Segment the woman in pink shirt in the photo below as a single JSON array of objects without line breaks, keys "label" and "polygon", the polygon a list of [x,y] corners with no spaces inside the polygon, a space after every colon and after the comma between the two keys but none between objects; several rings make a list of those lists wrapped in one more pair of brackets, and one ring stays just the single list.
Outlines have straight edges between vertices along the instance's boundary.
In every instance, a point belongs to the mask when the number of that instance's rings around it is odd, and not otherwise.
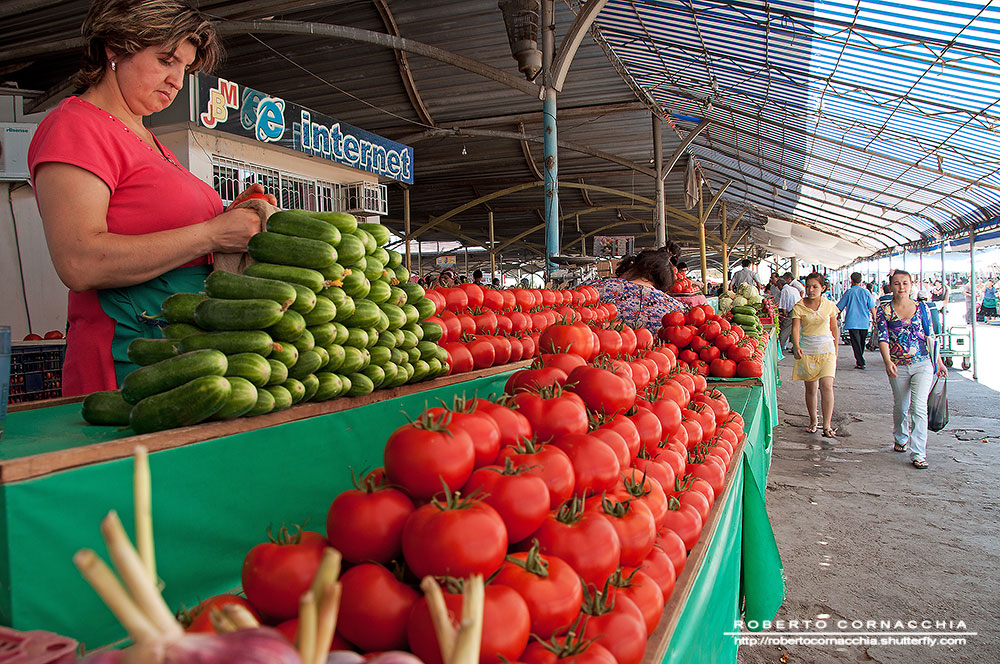
[{"label": "woman in pink shirt", "polygon": [[[221,199],[213,189],[181,166],[175,157],[143,124],[143,118],[170,106],[189,72],[211,68],[221,57],[221,45],[212,24],[201,14],[179,0],[95,0],[83,25],[85,53],[76,81],[83,93],[65,99],[40,123],[29,149],[29,167],[51,257],[61,280],[69,287],[67,348],[63,372],[63,395],[83,394],[113,388],[136,366],[127,361],[126,348],[134,337],[162,337],[159,328],[142,314],[157,314],[163,299],[173,293],[201,291],[215,251],[242,252],[260,224],[255,211],[240,208],[224,212]],[[263,193],[259,184],[246,193]]]}]

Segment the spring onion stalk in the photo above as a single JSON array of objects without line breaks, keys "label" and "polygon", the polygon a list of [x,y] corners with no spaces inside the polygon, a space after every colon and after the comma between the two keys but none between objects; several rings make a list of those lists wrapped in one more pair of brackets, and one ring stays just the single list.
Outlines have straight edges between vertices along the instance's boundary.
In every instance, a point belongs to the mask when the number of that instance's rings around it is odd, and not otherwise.
[{"label": "spring onion stalk", "polygon": [[158,581],[156,571],[152,518],[151,493],[151,478],[147,447],[139,445],[135,448],[134,461],[133,492],[135,519],[136,546],[138,554],[154,584]]},{"label": "spring onion stalk", "polygon": [[303,664],[308,664],[314,661],[316,652],[317,618],[317,609],[314,595],[311,590],[303,594],[300,600],[299,621],[297,640],[299,656]]},{"label": "spring onion stalk", "polygon": [[421,582],[420,586],[426,597],[432,622],[437,638],[442,659],[446,663],[450,663],[456,646],[457,631],[450,618],[444,599],[442,590],[436,580],[431,576],[425,576]]},{"label": "spring onion stalk", "polygon": [[90,549],[82,549],[75,554],[73,560],[84,578],[98,594],[120,623],[127,631],[134,641],[152,640],[159,636],[159,631],[147,618],[128,594],[107,564]]}]

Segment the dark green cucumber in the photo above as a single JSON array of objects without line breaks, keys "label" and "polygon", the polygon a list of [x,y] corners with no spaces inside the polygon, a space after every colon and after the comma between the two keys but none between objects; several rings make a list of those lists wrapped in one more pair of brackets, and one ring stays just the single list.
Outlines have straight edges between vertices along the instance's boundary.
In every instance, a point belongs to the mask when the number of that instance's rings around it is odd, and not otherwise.
[{"label": "dark green cucumber", "polygon": [[344,234],[338,248],[338,262],[346,266],[353,264],[357,262],[366,255],[366,249],[362,239],[353,234]]},{"label": "dark green cucumber", "polygon": [[346,396],[351,389],[352,385],[350,378],[344,374],[338,373],[337,375],[341,381],[341,388],[340,392],[337,396]]},{"label": "dark green cucumber", "polygon": [[334,321],[333,324],[336,331],[336,335],[333,341],[336,344],[343,345],[349,337],[349,332],[347,327],[340,322]]},{"label": "dark green cucumber", "polygon": [[374,365],[383,366],[388,363],[390,363],[392,354],[390,348],[376,345],[369,350],[371,358],[371,363]]},{"label": "dark green cucumber", "polygon": [[194,334],[201,334],[206,331],[192,324],[184,323],[173,323],[164,327],[163,331],[165,338],[179,340]]},{"label": "dark green cucumber", "polygon": [[398,287],[405,292],[407,297],[406,301],[415,304],[415,301],[426,297],[426,290],[418,284],[410,282],[403,282],[405,283],[400,283]]},{"label": "dark green cucumber", "polygon": [[305,396],[305,387],[303,383],[297,379],[289,377],[282,385],[290,394],[293,405],[302,401]]},{"label": "dark green cucumber", "polygon": [[421,319],[419,310],[412,304],[403,304],[401,308],[404,314],[408,325],[414,325]]},{"label": "dark green cucumber", "polygon": [[345,295],[345,299],[343,303],[337,305],[337,313],[334,319],[334,323],[341,323],[347,320],[353,316],[356,310],[356,303],[354,299]]},{"label": "dark green cucumber", "polygon": [[355,397],[370,394],[374,391],[375,387],[374,383],[369,377],[362,373],[352,373],[348,375],[352,385],[347,393],[347,396]]},{"label": "dark green cucumber", "polygon": [[386,381],[386,374],[383,368],[377,365],[371,364],[360,372],[373,382],[373,390],[378,388]]},{"label": "dark green cucumber", "polygon": [[291,309],[284,312],[278,322],[267,328],[267,332],[278,342],[293,342],[301,336],[306,326],[306,322],[302,314]]},{"label": "dark green cucumber", "polygon": [[398,286],[389,286],[391,295],[388,301],[390,303],[397,306],[401,306],[410,300],[408,292],[404,289]]},{"label": "dark green cucumber", "polygon": [[123,426],[129,425],[129,416],[133,405],[124,400],[119,390],[106,390],[92,393],[86,396],[82,403],[82,415],[85,421],[91,424],[100,425]]},{"label": "dark green cucumber", "polygon": [[292,236],[326,242],[335,247],[341,242],[341,232],[336,226],[320,219],[290,211],[279,211],[272,214],[268,219],[266,225],[267,231]]},{"label": "dark green cucumber", "polygon": [[329,372],[335,372],[343,365],[345,358],[345,351],[343,346],[335,343],[331,343],[325,347],[329,358],[327,363],[322,369]]},{"label": "dark green cucumber", "polygon": [[167,297],[162,303],[160,313],[161,317],[169,323],[182,323],[195,324],[194,314],[195,308],[207,297],[199,293],[176,293]]},{"label": "dark green cucumber", "polygon": [[122,381],[121,390],[123,398],[130,403],[135,404],[144,399],[153,395],[170,390],[200,377],[209,376],[223,376],[229,364],[225,355],[217,350],[206,349],[188,352],[136,370],[126,376]]},{"label": "dark green cucumber", "polygon": [[296,266],[306,268],[321,268],[329,265],[337,261],[337,251],[328,243],[321,241],[269,232],[263,232],[252,236],[248,243],[248,250],[252,258],[256,261]]},{"label": "dark green cucumber", "polygon": [[296,299],[289,308],[302,314],[308,313],[316,305],[316,293],[309,288],[300,284],[292,282],[285,282],[292,286],[296,293]]},{"label": "dark green cucumber", "polygon": [[342,287],[346,295],[356,299],[365,298],[369,293],[371,289],[371,284],[369,280],[362,271],[353,271],[342,278]]},{"label": "dark green cucumber", "polygon": [[312,349],[315,345],[315,341],[313,336],[309,329],[305,329],[300,337],[293,342],[294,345],[298,350],[300,354],[304,351]]},{"label": "dark green cucumber", "polygon": [[427,361],[428,360],[437,356],[437,349],[441,347],[437,344],[429,341],[421,341],[417,343],[417,348],[420,353],[420,359]]},{"label": "dark green cucumber", "polygon": [[[377,304],[392,302],[395,305],[397,303],[392,300],[392,287],[388,284],[380,280],[371,282],[369,293],[366,298]],[[399,292],[405,297],[405,294],[400,291]]]},{"label": "dark green cucumber", "polygon": [[387,227],[377,223],[359,223],[357,227],[371,234],[379,247],[389,243],[391,235]]},{"label": "dark green cucumber", "polygon": [[340,395],[343,385],[342,381],[337,374],[330,372],[321,372],[314,375],[318,382],[318,388],[316,392],[312,397],[313,401],[325,401],[336,397]]},{"label": "dark green cucumber", "polygon": [[140,366],[147,366],[177,355],[178,340],[166,338],[160,339],[136,338],[130,342],[127,351],[127,356],[130,361]]},{"label": "dark green cucumber", "polygon": [[319,354],[314,350],[309,350],[300,353],[299,360],[293,366],[289,368],[288,374],[290,378],[301,380],[303,377],[316,371],[320,368],[323,362]]},{"label": "dark green cucumber", "polygon": [[274,402],[272,411],[279,411],[291,407],[292,403],[292,397],[289,391],[281,385],[271,385],[263,389],[272,395]]},{"label": "dark green cucumber", "polygon": [[395,272],[395,277],[398,283],[407,283],[410,278],[410,271],[404,266],[400,265],[393,269],[394,274]]},{"label": "dark green cucumber", "polygon": [[225,377],[240,377],[245,379],[255,386],[260,387],[267,384],[271,373],[271,367],[269,361],[259,354],[255,353],[240,353],[228,356],[228,366]]},{"label": "dark green cucumber", "polygon": [[355,303],[355,310],[352,316],[343,322],[348,327],[363,327],[365,328],[375,326],[379,318],[380,311],[379,306],[372,302],[364,299],[358,299]]},{"label": "dark green cucumber", "polygon": [[267,358],[282,362],[287,368],[293,365],[297,362],[299,354],[298,348],[292,343],[277,344],[279,346]]},{"label": "dark green cucumber", "polygon": [[389,321],[389,329],[393,330],[402,328],[407,322],[407,317],[402,308],[389,303],[384,303],[378,306],[386,315]]},{"label": "dark green cucumber", "polygon": [[361,224],[359,224],[359,228],[354,234],[357,238],[361,240],[365,249],[366,255],[370,255],[377,249],[378,245],[373,235],[365,229],[361,228]]},{"label": "dark green cucumber", "polygon": [[318,370],[324,369],[328,365],[330,360],[330,356],[328,350],[323,346],[317,345],[311,350],[320,356],[321,362]]},{"label": "dark green cucumber", "polygon": [[436,305],[429,298],[423,297],[409,303],[417,309],[418,315],[418,321],[425,321],[436,314]]},{"label": "dark green cucumber", "polygon": [[379,386],[381,388],[387,387],[394,383],[395,380],[399,371],[398,366],[390,362],[382,366],[381,367],[384,377]]},{"label": "dark green cucumber", "polygon": [[319,292],[327,285],[323,276],[320,272],[308,268],[262,262],[258,262],[247,267],[243,274],[258,277],[279,280],[304,286],[315,292]]},{"label": "dark green cucumber", "polygon": [[231,300],[254,299],[265,299],[272,300],[284,306],[294,305],[297,295],[296,289],[288,282],[239,274],[218,270],[211,273],[205,281],[205,292],[208,297]]},{"label": "dark green cucumber", "polygon": [[268,334],[261,330],[252,330],[248,331],[238,331],[212,332],[188,336],[181,339],[178,345],[178,352],[182,353],[202,349],[213,349],[218,350],[228,355],[246,352],[254,352],[266,357],[270,354],[274,347],[274,342]]},{"label": "dark green cucumber", "polygon": [[314,374],[310,374],[300,379],[305,389],[305,394],[302,401],[309,401],[313,400],[319,389],[319,381]]},{"label": "dark green cucumber", "polygon": [[283,306],[272,300],[266,299],[250,299],[230,300],[214,298],[207,298],[195,308],[195,321],[200,327],[212,331],[262,330],[275,324],[281,319],[284,312]]},{"label": "dark green cucumber", "polygon": [[388,264],[390,260],[390,255],[389,257],[388,251],[381,246],[379,246],[371,255],[377,260],[384,266]]},{"label": "dark green cucumber", "polygon": [[332,321],[336,316],[337,311],[333,302],[322,295],[318,295],[316,306],[308,313],[303,316],[306,325],[311,327]]},{"label": "dark green cucumber", "polygon": [[289,370],[287,365],[280,361],[268,358],[267,360],[270,370],[269,377],[265,385],[269,386],[274,385],[279,385],[287,380]]},{"label": "dark green cucumber", "polygon": [[338,262],[336,262],[318,270],[324,277],[327,280],[338,286],[348,269]]},{"label": "dark green cucumber", "polygon": [[363,274],[371,281],[377,280],[384,274],[384,264],[381,263],[372,256],[367,257],[367,264]]},{"label": "dark green cucumber", "polygon": [[253,408],[244,415],[249,416],[254,416],[268,413],[274,410],[275,400],[271,393],[264,389],[257,389],[257,400]]},{"label": "dark green cucumber", "polygon": [[401,265],[403,261],[403,255],[399,252],[387,248],[388,259],[387,264],[387,268],[393,269]]},{"label": "dark green cucumber", "polygon": [[221,409],[214,413],[210,418],[217,420],[233,419],[244,415],[256,406],[258,398],[258,389],[251,382],[241,377],[226,377],[230,384],[231,391],[229,397]]},{"label": "dark green cucumber", "polygon": [[425,321],[419,324],[423,330],[423,340],[434,342],[438,342],[443,335],[443,328],[438,323]]},{"label": "dark green cucumber", "polygon": [[309,330],[313,334],[314,342],[317,346],[327,346],[334,343],[337,333],[334,323],[330,322],[309,326]]},{"label": "dark green cucumber", "polygon": [[350,214],[345,212],[319,212],[300,210],[291,210],[294,212],[307,215],[334,225],[340,230],[342,234],[354,232],[358,226],[357,218]]},{"label": "dark green cucumber", "polygon": [[133,430],[140,434],[196,424],[212,416],[226,404],[231,392],[230,381],[221,375],[200,377],[168,390],[143,399],[134,406],[130,414],[130,423]]}]

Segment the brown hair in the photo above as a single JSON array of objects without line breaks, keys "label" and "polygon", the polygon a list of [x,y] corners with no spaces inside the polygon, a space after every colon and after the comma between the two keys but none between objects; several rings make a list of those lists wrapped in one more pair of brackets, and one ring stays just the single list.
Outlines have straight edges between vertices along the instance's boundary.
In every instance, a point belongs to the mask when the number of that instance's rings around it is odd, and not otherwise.
[{"label": "brown hair", "polygon": [[181,0],[94,0],[81,29],[85,44],[82,64],[74,79],[74,83],[81,88],[93,86],[103,78],[107,62],[106,47],[119,57],[126,58],[149,46],[165,45],[172,52],[183,40],[189,40],[195,45],[197,53],[189,71],[212,70],[221,59],[223,52],[220,39],[213,25],[207,17]]},{"label": "brown hair", "polygon": [[803,282],[804,283],[810,280],[814,280],[818,282],[821,286],[824,291],[827,289],[828,285],[827,281],[824,275],[818,272],[812,272],[806,276]]},{"label": "brown hair", "polygon": [[673,286],[674,281],[673,272],[672,253],[668,247],[663,247],[658,249],[648,249],[622,259],[615,273],[618,277],[628,279],[639,277],[650,281],[657,289],[666,292]]}]

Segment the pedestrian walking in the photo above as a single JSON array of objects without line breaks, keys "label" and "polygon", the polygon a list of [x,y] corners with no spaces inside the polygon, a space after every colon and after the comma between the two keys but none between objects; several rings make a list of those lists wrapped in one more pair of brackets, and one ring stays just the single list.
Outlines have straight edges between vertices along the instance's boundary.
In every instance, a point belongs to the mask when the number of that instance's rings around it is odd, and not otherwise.
[{"label": "pedestrian walking", "polygon": [[807,431],[813,434],[819,426],[819,399],[822,394],[822,428],[824,437],[836,438],[836,430],[832,425],[834,402],[833,386],[836,372],[838,326],[837,322],[838,308],[833,302],[822,296],[828,286],[824,276],[816,271],[805,278],[806,296],[795,304],[791,312],[793,353],[796,360],[792,376],[793,380],[803,380],[805,388],[805,402],[810,421]]},{"label": "pedestrian walking", "polygon": [[842,296],[837,304],[837,308],[844,316],[844,327],[848,333],[856,362],[856,369],[866,369],[866,363],[864,355],[866,340],[874,317],[875,309],[878,303],[873,294],[861,284],[863,278],[861,272],[853,272],[851,276],[851,286]]},{"label": "pedestrian walking", "polygon": [[912,278],[908,272],[897,270],[893,273],[891,284],[893,299],[878,306],[876,316],[879,334],[879,347],[893,395],[894,452],[909,452],[911,462],[916,469],[926,469],[927,415],[927,403],[936,367],[937,375],[946,377],[948,372],[936,348],[929,311],[926,304],[913,301],[910,297]]},{"label": "pedestrian walking", "polygon": [[793,279],[791,272],[786,272],[783,276],[781,280],[782,285],[777,306],[779,314],[779,344],[782,351],[787,352],[792,330],[792,323],[791,312],[797,302],[801,299],[801,295],[796,287],[792,285]]}]

